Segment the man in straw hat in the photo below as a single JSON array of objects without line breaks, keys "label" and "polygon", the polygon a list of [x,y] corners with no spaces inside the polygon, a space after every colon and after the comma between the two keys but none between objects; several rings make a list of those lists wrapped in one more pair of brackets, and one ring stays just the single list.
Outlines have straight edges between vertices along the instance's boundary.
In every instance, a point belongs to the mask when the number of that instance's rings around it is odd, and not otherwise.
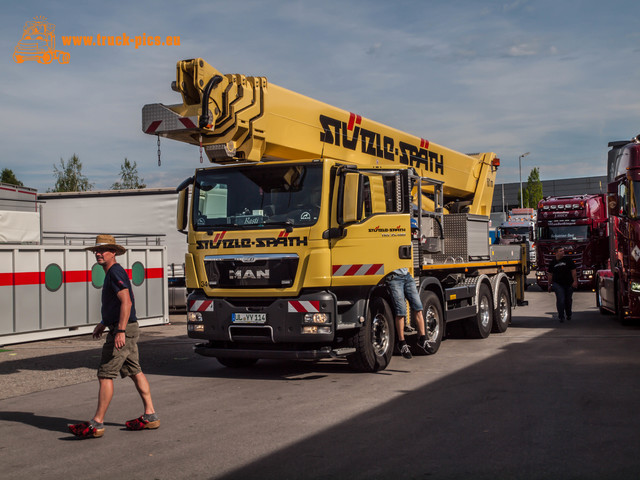
[{"label": "man in straw hat", "polygon": [[126,422],[127,429],[138,430],[159,428],[160,422],[153,405],[148,381],[140,368],[137,342],[139,337],[139,332],[131,283],[125,270],[116,260],[116,256],[124,254],[127,248],[117,244],[113,235],[97,235],[95,246],[85,248],[95,253],[96,261],[106,271],[102,292],[102,306],[101,310],[102,320],[93,331],[93,338],[100,338],[105,329],[110,329],[103,347],[100,365],[98,370],[99,388],[98,406],[95,415],[90,421],[68,426],[70,431],[79,437],[86,438],[99,437],[104,434],[104,418],[114,392],[113,380],[119,372],[122,378],[129,376],[133,381],[144,405],[144,414],[138,418]]}]

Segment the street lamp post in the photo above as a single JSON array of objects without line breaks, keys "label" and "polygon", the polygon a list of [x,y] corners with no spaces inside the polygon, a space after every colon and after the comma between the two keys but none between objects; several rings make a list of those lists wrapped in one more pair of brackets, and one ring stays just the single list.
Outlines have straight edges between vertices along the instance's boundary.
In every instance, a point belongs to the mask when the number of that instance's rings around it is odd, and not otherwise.
[{"label": "street lamp post", "polygon": [[519,156],[519,165],[520,185],[520,208],[524,207],[523,206],[523,196],[522,183],[521,166],[521,162],[522,158],[523,158],[530,154],[530,152],[527,152]]}]

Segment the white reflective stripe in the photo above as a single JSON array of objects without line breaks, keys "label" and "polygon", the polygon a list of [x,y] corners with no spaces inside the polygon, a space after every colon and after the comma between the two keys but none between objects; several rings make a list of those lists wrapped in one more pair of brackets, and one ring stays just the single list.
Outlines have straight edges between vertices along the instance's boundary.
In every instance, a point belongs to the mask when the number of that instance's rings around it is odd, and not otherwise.
[{"label": "white reflective stripe", "polygon": [[190,303],[190,307],[189,310],[192,311],[213,311],[213,301],[211,300],[195,300]]},{"label": "white reflective stripe", "polygon": [[334,274],[334,276],[344,276],[351,266],[352,265],[341,265],[338,269]]},{"label": "white reflective stripe", "polygon": [[[315,313],[319,312],[319,302],[317,301],[314,302],[310,301],[288,301],[288,313]],[[314,303],[318,304],[318,306],[315,306]]]}]

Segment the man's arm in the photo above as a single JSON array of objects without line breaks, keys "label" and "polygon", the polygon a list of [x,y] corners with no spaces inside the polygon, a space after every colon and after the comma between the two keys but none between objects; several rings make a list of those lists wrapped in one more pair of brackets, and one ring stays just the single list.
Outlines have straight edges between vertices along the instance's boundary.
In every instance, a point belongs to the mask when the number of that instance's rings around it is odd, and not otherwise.
[{"label": "man's arm", "polygon": [[577,272],[576,268],[574,268],[571,270],[573,281],[572,286],[573,288],[577,288],[578,287]]},{"label": "man's arm", "polygon": [[[124,288],[118,292],[117,296],[120,302],[120,312],[117,330],[125,330],[127,325],[131,310],[132,302],[130,297],[128,288]],[[118,349],[122,348],[125,344],[126,337],[124,332],[116,333],[114,341],[115,347]]]},{"label": "man's arm", "polygon": [[553,276],[553,275],[549,270],[547,273],[548,287],[548,291],[550,292],[552,288]]}]

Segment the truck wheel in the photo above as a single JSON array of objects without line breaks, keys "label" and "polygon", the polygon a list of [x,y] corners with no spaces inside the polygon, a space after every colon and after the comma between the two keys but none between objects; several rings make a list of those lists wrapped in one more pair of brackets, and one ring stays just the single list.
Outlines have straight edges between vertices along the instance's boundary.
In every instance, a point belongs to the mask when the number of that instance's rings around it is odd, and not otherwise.
[{"label": "truck wheel", "polygon": [[250,358],[238,358],[220,357],[216,357],[219,363],[226,367],[231,368],[241,368],[248,367],[252,366],[257,363],[258,359]]},{"label": "truck wheel", "polygon": [[498,293],[497,304],[493,316],[493,321],[492,332],[497,333],[502,333],[506,331],[511,321],[511,301],[507,286],[501,282],[498,287]]},{"label": "truck wheel", "polygon": [[426,334],[429,345],[425,352],[430,355],[436,353],[440,347],[444,331],[444,323],[441,303],[437,295],[431,291],[423,291],[420,296],[423,307],[423,315],[425,322],[425,326]]},{"label": "truck wheel", "polygon": [[356,349],[356,352],[347,356],[348,364],[356,370],[366,372],[376,372],[386,368],[392,357],[395,339],[394,317],[388,304],[383,298],[375,297],[371,300],[365,323],[349,341],[350,346]]},{"label": "truck wheel", "polygon": [[596,306],[598,307],[600,314],[606,315],[610,315],[611,313],[609,310],[605,309],[602,305],[602,300],[600,291],[600,287],[599,280],[596,280]]},{"label": "truck wheel", "polygon": [[477,313],[475,316],[470,318],[465,321],[465,330],[468,337],[475,338],[485,338],[489,336],[492,328],[492,323],[493,309],[491,295],[489,287],[485,284],[480,285],[478,300]]}]

